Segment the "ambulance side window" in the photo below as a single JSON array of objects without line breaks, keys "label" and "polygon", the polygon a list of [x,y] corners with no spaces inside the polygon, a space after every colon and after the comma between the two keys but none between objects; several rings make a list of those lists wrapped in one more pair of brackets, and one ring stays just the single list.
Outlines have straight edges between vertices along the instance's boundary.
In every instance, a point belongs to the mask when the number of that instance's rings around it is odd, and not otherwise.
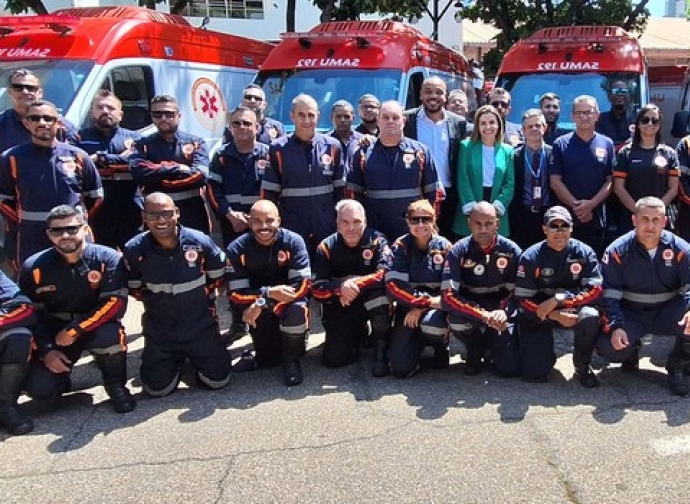
[{"label": "ambulance side window", "polygon": [[405,108],[408,110],[413,108],[417,108],[421,102],[419,97],[424,79],[424,74],[420,71],[418,71],[409,75],[409,82],[406,99]]},{"label": "ambulance side window", "polygon": [[121,123],[122,127],[134,130],[138,130],[149,126],[151,122],[149,111],[149,103],[153,93],[153,75],[151,69],[145,66],[126,66],[112,69],[110,78],[112,81],[113,91],[123,103],[123,119]]}]

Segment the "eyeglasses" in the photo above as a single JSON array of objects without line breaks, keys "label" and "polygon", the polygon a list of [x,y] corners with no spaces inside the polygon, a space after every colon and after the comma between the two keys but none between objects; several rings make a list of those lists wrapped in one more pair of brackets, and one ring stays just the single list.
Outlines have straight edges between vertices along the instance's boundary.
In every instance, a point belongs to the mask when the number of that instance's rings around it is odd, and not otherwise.
[{"label": "eyeglasses", "polygon": [[645,117],[640,118],[640,124],[645,125],[651,124],[656,126],[660,123],[660,119],[661,118],[644,116]]},{"label": "eyeglasses", "polygon": [[177,111],[153,111],[152,110],[151,115],[154,119],[162,119],[160,118],[172,119],[176,117],[178,113]]},{"label": "eyeglasses", "polygon": [[611,90],[611,94],[614,95],[627,95],[629,94],[629,90],[626,88],[612,88]]},{"label": "eyeglasses", "polygon": [[81,229],[84,225],[75,225],[71,226],[67,226],[48,228],[47,231],[50,236],[55,237],[59,237],[63,236],[65,232],[69,235],[72,236],[76,235]]},{"label": "eyeglasses", "polygon": [[262,96],[246,94],[244,96],[244,100],[249,101],[253,101],[262,102],[263,100]]},{"label": "eyeglasses", "polygon": [[593,116],[597,113],[595,110],[589,110],[587,111],[575,111],[574,110],[573,115],[578,118],[587,118]]},{"label": "eyeglasses", "polygon": [[494,101],[490,103],[490,105],[496,108],[506,108],[506,109],[510,106],[510,102],[504,101]]},{"label": "eyeglasses", "polygon": [[565,232],[570,230],[571,226],[570,224],[560,224],[562,225],[554,224],[550,224],[546,227],[551,231],[556,232],[562,231]]},{"label": "eyeglasses", "polygon": [[46,115],[35,115],[31,114],[33,115],[27,115],[25,118],[31,122],[38,123],[42,120],[47,124],[52,124],[56,123],[58,119],[56,116]]},{"label": "eyeglasses", "polygon": [[12,82],[11,87],[13,91],[20,92],[25,90],[32,93],[36,93],[40,88],[39,86],[27,84],[17,84],[13,83]]},{"label": "eyeglasses", "polygon": [[175,215],[175,210],[163,210],[161,211],[142,211],[143,218],[148,221],[155,221],[162,217],[163,219],[168,220],[172,219]]},{"label": "eyeglasses", "polygon": [[249,121],[242,121],[236,120],[238,121],[232,121],[230,125],[234,128],[238,128],[243,127],[248,128],[253,126],[253,123]]},{"label": "eyeglasses", "polygon": [[409,223],[414,225],[425,224],[429,224],[433,222],[433,217],[426,217],[428,216],[420,217],[416,217],[412,216],[414,217],[408,217],[407,219]]}]

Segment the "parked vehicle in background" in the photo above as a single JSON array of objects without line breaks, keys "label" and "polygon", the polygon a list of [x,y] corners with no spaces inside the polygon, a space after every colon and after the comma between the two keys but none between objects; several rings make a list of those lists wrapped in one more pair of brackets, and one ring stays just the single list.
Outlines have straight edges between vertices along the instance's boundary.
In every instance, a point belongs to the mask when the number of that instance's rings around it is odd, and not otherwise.
[{"label": "parked vehicle in background", "polygon": [[670,65],[668,66],[649,66],[650,102],[658,106],[663,116],[662,128],[661,129],[662,141],[668,145],[674,145],[673,137],[671,133],[675,114],[679,109],[680,105],[679,98],[679,91],[687,65]]},{"label": "parked vehicle in background", "polygon": [[397,100],[407,109],[419,106],[422,81],[431,76],[439,76],[446,82],[449,90],[462,89],[470,98],[471,111],[478,108],[474,96],[472,76],[467,60],[463,55],[428,38],[412,27],[396,21],[347,21],[320,24],[308,32],[288,33],[281,34],[281,41],[269,55],[257,76],[256,81],[265,91],[267,103],[266,114],[288,126],[292,124],[290,114],[291,100],[302,92],[314,97],[322,113],[317,127],[321,130],[331,129],[330,109],[335,100],[344,99],[354,104],[366,93],[374,94],[380,101]]},{"label": "parked vehicle in background", "polygon": [[680,85],[680,90],[678,94],[678,98],[676,112],[674,116],[671,134],[676,138],[681,138],[689,134],[690,134],[690,65],[688,65],[682,78]]},{"label": "parked vehicle in background", "polygon": [[250,82],[272,48],[271,44],[194,27],[183,17],[158,12],[143,8],[126,6],[64,9],[45,16],[0,16],[0,111],[9,107],[7,89],[7,73],[16,68],[28,68],[38,75],[44,87],[44,98],[55,103],[63,116],[80,128],[88,121],[90,105],[97,90],[104,88],[113,91],[123,102],[124,114],[123,127],[137,130],[150,126],[149,101],[155,94],[168,94],[177,98],[182,114],[180,129],[210,140],[220,137],[224,129],[226,111],[239,104],[241,91]]},{"label": "parked vehicle in background", "polygon": [[628,105],[632,114],[649,101],[649,84],[646,63],[641,46],[637,40],[620,27],[610,26],[568,26],[545,28],[518,42],[506,53],[497,74],[496,85],[510,91],[512,98],[512,111],[507,120],[519,123],[521,115],[527,109],[539,106],[539,97],[546,92],[555,92],[561,99],[561,117],[558,124],[565,129],[575,129],[570,114],[573,99],[580,95],[587,94],[596,98],[603,113],[611,107],[606,95],[614,81],[626,82],[632,95]]}]

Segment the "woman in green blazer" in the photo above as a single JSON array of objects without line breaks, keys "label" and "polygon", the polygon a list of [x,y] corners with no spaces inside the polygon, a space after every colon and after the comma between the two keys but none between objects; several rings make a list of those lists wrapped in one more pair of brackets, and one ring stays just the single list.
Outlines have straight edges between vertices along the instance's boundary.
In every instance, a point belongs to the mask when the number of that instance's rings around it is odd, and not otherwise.
[{"label": "woman in green blazer", "polygon": [[513,148],[502,142],[503,134],[503,120],[498,111],[492,105],[484,105],[477,110],[474,121],[474,130],[470,139],[462,141],[459,149],[457,179],[457,188],[460,201],[453,225],[453,231],[461,237],[471,235],[467,219],[474,203],[484,200],[491,202],[495,207],[500,218],[499,234],[509,237],[509,227],[507,210],[513,197],[514,185]]}]

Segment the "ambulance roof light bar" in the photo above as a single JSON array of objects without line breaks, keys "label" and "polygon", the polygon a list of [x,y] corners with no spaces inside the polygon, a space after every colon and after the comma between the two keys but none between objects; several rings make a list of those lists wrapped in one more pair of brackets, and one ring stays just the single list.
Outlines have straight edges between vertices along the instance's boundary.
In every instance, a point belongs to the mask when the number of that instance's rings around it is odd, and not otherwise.
[{"label": "ambulance roof light bar", "polygon": [[523,39],[523,43],[544,44],[582,43],[584,38],[587,42],[596,43],[630,41],[631,37],[620,27],[604,26],[568,26],[570,27],[547,28],[540,30],[531,36]]}]

